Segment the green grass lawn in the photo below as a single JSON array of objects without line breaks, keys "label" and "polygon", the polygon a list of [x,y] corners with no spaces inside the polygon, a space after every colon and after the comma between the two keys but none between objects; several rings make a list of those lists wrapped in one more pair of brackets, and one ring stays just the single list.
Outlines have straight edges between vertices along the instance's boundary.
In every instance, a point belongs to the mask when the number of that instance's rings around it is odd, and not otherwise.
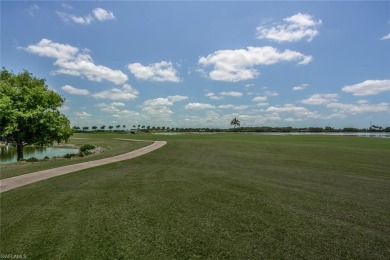
[{"label": "green grass lawn", "polygon": [[268,136],[229,134],[205,135],[183,135],[175,136],[137,135],[131,137],[143,139],[168,140],[167,145],[149,154],[137,158],[53,178],[6,192],[1,194],[1,254],[23,254],[32,259],[268,259],[390,259],[390,139],[328,136]]}]

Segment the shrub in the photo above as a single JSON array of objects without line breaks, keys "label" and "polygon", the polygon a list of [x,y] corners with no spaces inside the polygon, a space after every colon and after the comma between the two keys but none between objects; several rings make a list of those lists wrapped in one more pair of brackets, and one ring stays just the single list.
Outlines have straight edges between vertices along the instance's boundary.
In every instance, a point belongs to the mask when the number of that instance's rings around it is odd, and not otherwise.
[{"label": "shrub", "polygon": [[62,157],[69,159],[75,155],[73,154],[69,154],[69,153],[65,155]]},{"label": "shrub", "polygon": [[84,145],[83,145],[79,148],[80,152],[86,152],[86,151],[94,149],[95,147],[94,145],[86,144]]},{"label": "shrub", "polygon": [[46,157],[45,155],[44,160],[46,160],[50,159],[47,155]]},{"label": "shrub", "polygon": [[25,161],[30,162],[38,162],[39,160],[37,158],[33,157],[30,158]]}]

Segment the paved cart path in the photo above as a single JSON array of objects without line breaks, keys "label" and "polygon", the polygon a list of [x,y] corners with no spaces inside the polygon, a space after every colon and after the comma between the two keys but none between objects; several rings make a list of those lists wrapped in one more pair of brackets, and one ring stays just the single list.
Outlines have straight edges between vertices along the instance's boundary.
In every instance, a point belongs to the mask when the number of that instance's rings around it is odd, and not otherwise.
[{"label": "paved cart path", "polygon": [[[145,154],[151,152],[164,146],[168,142],[164,141],[155,141],[150,145],[127,153],[107,158],[86,162],[44,170],[27,174],[17,176],[0,180],[0,193],[39,181],[77,171],[107,164],[117,162],[134,158]],[[122,139],[118,140],[137,141],[142,141],[144,140]]]}]

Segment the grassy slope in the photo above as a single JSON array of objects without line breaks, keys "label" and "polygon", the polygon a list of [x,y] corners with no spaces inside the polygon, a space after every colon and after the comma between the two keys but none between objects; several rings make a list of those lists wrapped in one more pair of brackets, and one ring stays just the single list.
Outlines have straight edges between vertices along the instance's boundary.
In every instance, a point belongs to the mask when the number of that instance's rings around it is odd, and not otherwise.
[{"label": "grassy slope", "polygon": [[40,182],[1,194],[1,253],[24,254],[31,258],[60,259],[111,259],[224,258],[286,258],[332,259],[337,258],[372,259],[390,259],[390,176],[389,171],[390,139],[344,137],[300,136],[278,137],[270,136],[226,135],[143,136],[142,138],[167,139],[168,143],[165,147],[139,158],[79,172]]},{"label": "grassy slope", "polygon": [[69,144],[79,145],[90,144],[106,148],[109,148],[103,153],[90,155],[82,158],[78,157],[73,157],[71,160],[62,158],[54,159],[47,161],[43,161],[35,163],[20,162],[16,163],[0,165],[0,179],[2,179],[24,174],[47,169],[78,163],[110,157],[121,154],[149,145],[151,143],[145,142],[126,142],[113,139],[116,138],[131,138],[132,136],[128,134],[116,134],[112,133],[100,134],[86,134],[76,134],[70,139]]}]

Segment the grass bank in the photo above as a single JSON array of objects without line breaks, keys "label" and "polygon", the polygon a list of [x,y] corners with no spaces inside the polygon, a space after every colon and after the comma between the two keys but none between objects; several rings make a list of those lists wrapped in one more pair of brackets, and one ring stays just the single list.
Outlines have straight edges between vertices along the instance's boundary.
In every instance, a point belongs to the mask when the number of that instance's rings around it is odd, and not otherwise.
[{"label": "grass bank", "polygon": [[79,146],[86,144],[89,144],[101,147],[106,148],[105,152],[103,153],[94,154],[83,157],[73,157],[70,159],[58,158],[31,163],[25,162],[20,162],[0,165],[0,179],[2,179],[33,172],[48,169],[94,160],[102,159],[129,152],[148,145],[151,143],[145,142],[128,142],[121,140],[117,140],[114,138],[130,138],[131,134],[120,134],[106,133],[102,134],[96,133],[80,133],[74,135],[66,146],[72,145]]},{"label": "grass bank", "polygon": [[317,136],[264,136],[229,134],[218,135],[136,136],[141,139],[167,140],[168,144],[162,148],[141,157],[46,180],[1,194],[1,254],[23,254],[32,259],[186,259],[190,258],[235,259],[331,259],[339,258],[354,259],[390,259],[390,245],[390,139]]}]

